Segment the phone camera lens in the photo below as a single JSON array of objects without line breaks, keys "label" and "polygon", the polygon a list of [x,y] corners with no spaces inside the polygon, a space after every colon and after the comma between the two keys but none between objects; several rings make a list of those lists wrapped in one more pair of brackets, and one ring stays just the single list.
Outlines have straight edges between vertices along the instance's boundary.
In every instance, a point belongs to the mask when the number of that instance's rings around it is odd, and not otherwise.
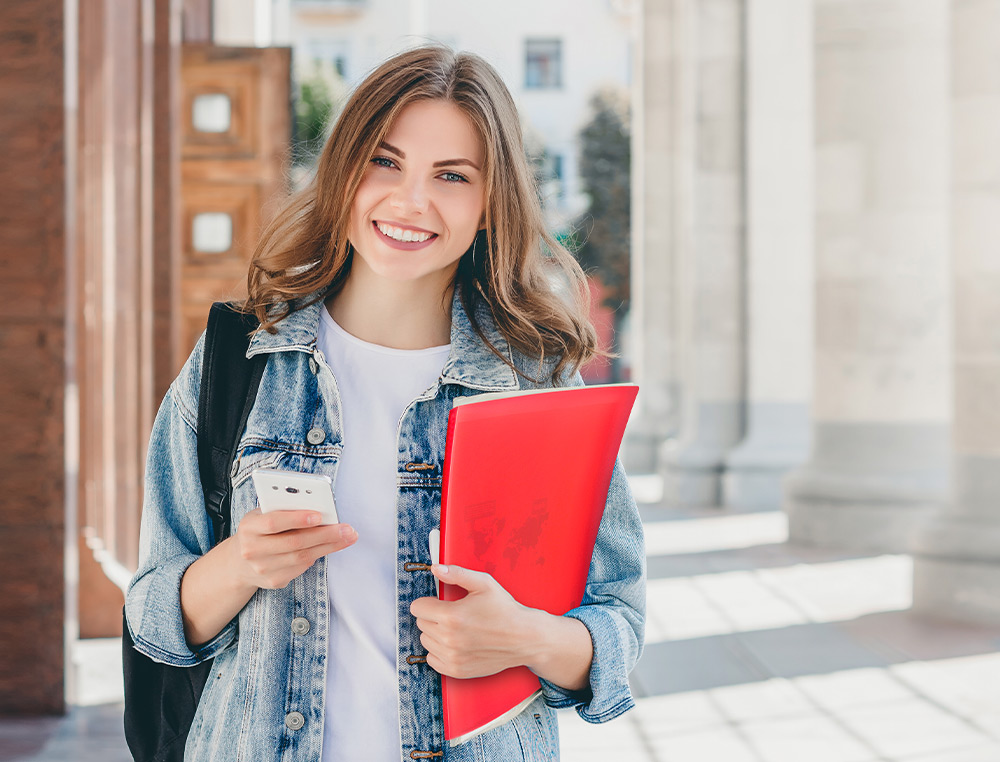
[{"label": "phone camera lens", "polygon": [[290,486],[285,488],[287,493],[297,493],[300,491],[296,488]]}]

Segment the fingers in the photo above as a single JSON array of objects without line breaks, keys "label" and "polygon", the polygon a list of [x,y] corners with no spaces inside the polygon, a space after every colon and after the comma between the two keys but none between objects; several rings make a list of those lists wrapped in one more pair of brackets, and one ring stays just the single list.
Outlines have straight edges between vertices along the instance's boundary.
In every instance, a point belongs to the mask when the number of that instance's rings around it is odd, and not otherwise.
[{"label": "fingers", "polygon": [[455,565],[433,564],[431,571],[440,581],[461,587],[469,592],[480,592],[488,589],[496,583],[492,575],[485,572],[476,571]]},{"label": "fingers", "polygon": [[321,514],[317,511],[299,510],[280,510],[263,513],[259,507],[245,515],[241,523],[247,522],[249,527],[261,534],[276,534],[290,530],[310,527],[318,525],[322,518]]},{"label": "fingers", "polygon": [[283,587],[325,555],[343,550],[356,542],[358,536],[355,530],[347,524],[315,525],[311,519],[320,515],[312,511],[278,511],[262,515],[259,509],[247,514],[237,527],[236,546],[247,580],[260,587],[272,589]]},{"label": "fingers", "polygon": [[341,551],[353,544],[357,536],[345,537],[338,533],[335,538],[321,537],[307,531],[302,530],[288,538],[282,537],[272,544],[281,546],[273,548],[270,555],[273,560],[272,564],[292,566],[303,565],[306,569],[317,559],[328,554]]},{"label": "fingers", "polygon": [[[252,534],[273,539],[299,538],[294,540],[291,549],[315,545],[325,541],[333,541],[338,538],[351,543],[356,537],[356,531],[349,525],[344,523],[327,525],[318,525],[322,518],[320,513],[313,511],[285,510],[262,513],[258,508],[245,515],[239,524],[238,531],[246,534]],[[316,538],[309,543],[303,538]],[[301,543],[294,546],[294,542]]]},{"label": "fingers", "polygon": [[439,622],[450,604],[432,597],[423,597],[413,601],[410,606],[410,612],[414,617],[418,619],[418,627],[420,620],[425,620],[431,622]]}]

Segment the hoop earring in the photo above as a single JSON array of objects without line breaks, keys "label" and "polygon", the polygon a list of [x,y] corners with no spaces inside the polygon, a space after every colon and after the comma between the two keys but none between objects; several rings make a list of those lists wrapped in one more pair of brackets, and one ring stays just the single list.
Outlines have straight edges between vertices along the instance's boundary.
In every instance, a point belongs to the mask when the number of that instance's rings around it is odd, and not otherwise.
[{"label": "hoop earring", "polygon": [[479,236],[477,232],[477,234],[474,238],[472,249],[472,265],[474,274],[476,270],[475,253],[476,249],[476,244]]}]

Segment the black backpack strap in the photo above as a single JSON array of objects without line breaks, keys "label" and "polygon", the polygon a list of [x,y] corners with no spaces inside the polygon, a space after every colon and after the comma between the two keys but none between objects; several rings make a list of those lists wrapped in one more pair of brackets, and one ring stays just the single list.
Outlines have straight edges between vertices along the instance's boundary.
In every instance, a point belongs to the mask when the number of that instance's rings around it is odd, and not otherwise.
[{"label": "black backpack strap", "polygon": [[246,356],[250,334],[259,325],[255,315],[243,313],[226,303],[216,301],[210,310],[205,342],[198,411],[198,459],[206,506],[212,522],[214,545],[227,537],[230,529],[231,468],[241,436],[254,403],[266,361],[266,355],[259,355],[248,360]]}]

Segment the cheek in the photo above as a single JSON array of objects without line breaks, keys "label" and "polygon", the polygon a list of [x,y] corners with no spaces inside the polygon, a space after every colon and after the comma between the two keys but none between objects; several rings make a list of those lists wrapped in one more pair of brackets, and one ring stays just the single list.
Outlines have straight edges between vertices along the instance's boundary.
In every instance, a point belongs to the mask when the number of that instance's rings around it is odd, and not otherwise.
[{"label": "cheek", "polygon": [[378,183],[370,175],[366,175],[357,188],[351,208],[351,225],[364,223],[366,217],[378,202],[379,197],[383,194]]},{"label": "cheek", "polygon": [[484,207],[481,201],[475,197],[471,199],[464,199],[460,204],[455,205],[456,219],[461,219],[461,229],[476,230],[481,226],[484,215]]}]

